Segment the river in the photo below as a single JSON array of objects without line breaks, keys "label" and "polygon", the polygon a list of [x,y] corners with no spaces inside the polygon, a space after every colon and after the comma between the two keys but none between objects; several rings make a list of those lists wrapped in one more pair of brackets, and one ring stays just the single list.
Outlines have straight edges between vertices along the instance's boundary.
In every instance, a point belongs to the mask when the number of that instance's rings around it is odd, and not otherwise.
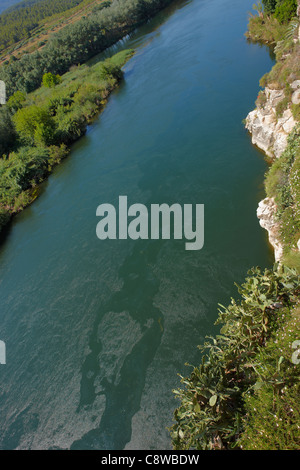
[{"label": "river", "polygon": [[[125,66],[124,82],[111,96],[105,109],[83,138],[72,147],[71,155],[58,167],[43,186],[42,194],[33,204],[14,219],[0,249],[0,339],[6,343],[7,365],[0,365],[0,449],[171,449],[168,427],[172,424],[173,412],[178,404],[171,390],[181,384],[178,374],[188,375],[191,369],[185,363],[196,364],[200,358],[199,344],[209,335],[218,332],[215,322],[219,303],[227,305],[236,293],[234,282],[241,283],[251,266],[270,267],[274,259],[268,245],[266,232],[260,228],[256,215],[257,202],[263,197],[263,178],[267,167],[262,154],[253,147],[241,121],[253,107],[257,95],[259,78],[270,69],[273,63],[267,48],[247,43],[244,36],[253,0],[192,0],[177,1],[130,37],[120,42],[114,49],[133,47],[137,53]],[[96,236],[96,207],[103,203],[117,204],[120,195],[127,195],[129,203],[205,204],[205,242],[202,251],[185,251],[183,240],[99,240]]]}]

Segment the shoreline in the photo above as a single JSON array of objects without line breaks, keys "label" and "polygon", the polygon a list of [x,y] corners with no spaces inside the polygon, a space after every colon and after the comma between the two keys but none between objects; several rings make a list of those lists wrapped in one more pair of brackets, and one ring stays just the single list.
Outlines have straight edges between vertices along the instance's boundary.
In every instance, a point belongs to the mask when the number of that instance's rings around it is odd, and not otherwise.
[{"label": "shoreline", "polygon": [[[283,209],[278,202],[278,194],[281,190],[278,177],[277,190],[275,187],[268,191],[268,186],[272,186],[268,182],[271,178],[271,172],[276,172],[272,168],[288,155],[292,146],[293,136],[298,137],[299,117],[294,111],[300,103],[300,81],[294,73],[284,87],[275,72],[276,68],[285,67],[285,61],[289,64],[293,59],[294,54],[296,60],[299,53],[297,49],[300,39],[300,26],[298,26],[293,39],[294,47],[281,55],[277,49],[276,61],[271,70],[261,79],[260,84],[263,89],[259,93],[256,102],[256,108],[249,112],[245,120],[245,126],[251,137],[252,144],[256,146],[263,151],[270,165],[264,179],[266,197],[260,201],[257,210],[257,216],[259,223],[268,233],[268,240],[274,251],[275,262],[284,262],[287,251],[287,245],[291,244],[290,240],[285,240],[282,234],[285,230],[284,223],[280,215]],[[284,39],[277,42],[255,37],[255,42],[262,42],[267,45],[275,45],[284,46]],[[300,254],[300,239],[294,241],[290,249],[290,253]],[[249,29],[245,36],[251,37]]]},{"label": "shoreline", "polygon": [[[113,77],[109,75],[106,88],[99,90],[98,95],[94,102],[89,114],[79,116],[78,122],[81,124],[77,127],[75,132],[66,139],[62,139],[54,146],[45,146],[39,150],[49,150],[49,159],[51,162],[43,169],[38,181],[35,181],[33,185],[21,192],[17,197],[24,195],[23,202],[19,207],[11,206],[6,206],[0,203],[0,244],[6,237],[6,228],[11,222],[13,218],[33,203],[37,199],[41,192],[41,186],[47,179],[51,175],[53,171],[64,159],[68,157],[71,151],[71,145],[78,141],[82,137],[86,134],[87,129],[101,114],[105,107],[112,92],[118,88],[124,79],[122,67],[134,56],[135,50],[125,50],[116,54],[109,59],[102,61],[87,69],[88,71],[95,69],[103,64],[108,64],[119,56],[121,60],[117,67],[120,75]],[[38,151],[40,147],[36,147],[34,143],[29,149]],[[24,149],[26,151],[27,147],[21,147],[17,151]],[[34,96],[40,89],[31,93]],[[62,76],[63,80],[70,72]],[[57,154],[54,158],[51,152]],[[32,97],[25,98],[31,101]],[[3,218],[3,211],[6,212]],[[64,87],[64,81],[61,86]],[[52,88],[50,90],[57,90]],[[85,65],[80,67],[86,67]]]},{"label": "shoreline", "polygon": [[[107,88],[100,91],[99,96],[95,95],[95,102],[89,105],[89,95],[85,101],[85,95],[80,98],[87,107],[91,108],[91,113],[88,109],[85,116],[79,109],[73,123],[68,126],[72,128],[65,137],[59,137],[57,143],[55,140],[51,150],[48,143],[41,145],[47,147],[48,153],[45,158],[49,163],[38,168],[33,178],[25,176],[25,188],[23,182],[20,191],[11,190],[11,185],[20,186],[18,181],[10,182],[10,177],[3,176],[4,172],[9,173],[12,165],[4,163],[0,183],[4,195],[0,201],[0,231],[1,235],[12,218],[34,202],[40,193],[39,185],[46,180],[52,172],[53,168],[69,155],[71,144],[80,139],[85,133],[88,125],[92,123],[100,114],[104,108],[110,95],[119,85],[123,77],[121,69],[133,55],[135,51],[122,51],[109,58],[90,66],[88,64],[90,60],[104,52],[151,19],[174,2],[171,0],[162,0],[157,4],[149,4],[147,13],[143,18],[138,16],[138,23],[122,25],[115,38],[116,32],[112,29],[107,36],[112,35],[112,40],[106,41],[106,46],[98,50],[90,51],[85,59],[77,65],[71,65],[68,71],[64,71],[61,76],[63,78],[71,74],[70,70],[87,67],[91,70],[101,63],[106,64],[113,60],[116,56],[128,53],[125,61],[117,65],[121,72],[112,73],[111,77],[107,76]],[[28,150],[36,153],[32,157],[35,163],[42,158],[45,153],[43,147],[40,153],[42,157],[38,153],[41,143],[36,143],[33,135],[30,144],[23,143],[18,131],[13,128],[14,142],[8,144],[6,150],[1,151],[8,156],[3,160],[7,162],[23,149],[23,155],[28,144]],[[23,93],[25,106],[30,107],[32,101],[31,97],[37,94],[43,95],[43,84],[36,88],[33,84],[32,90],[27,93],[20,91],[18,87],[16,93]],[[11,86],[16,87],[14,78],[7,88],[8,96],[14,97],[11,92]],[[17,106],[17,111],[7,110],[12,122],[19,109]],[[40,122],[37,129],[40,134],[46,134],[41,127],[44,123]],[[43,96],[37,106],[41,108],[44,104]],[[25,165],[23,171],[26,175],[31,172]],[[48,115],[52,116],[49,106],[46,110]],[[86,93],[88,96],[90,91],[86,86]],[[51,89],[55,92],[59,85]],[[66,98],[70,101],[71,95]],[[5,73],[5,67],[1,74]],[[24,107],[22,102],[20,108]],[[62,117],[68,119],[66,115]],[[89,76],[86,81],[89,82]],[[40,136],[44,140],[44,136]]]}]

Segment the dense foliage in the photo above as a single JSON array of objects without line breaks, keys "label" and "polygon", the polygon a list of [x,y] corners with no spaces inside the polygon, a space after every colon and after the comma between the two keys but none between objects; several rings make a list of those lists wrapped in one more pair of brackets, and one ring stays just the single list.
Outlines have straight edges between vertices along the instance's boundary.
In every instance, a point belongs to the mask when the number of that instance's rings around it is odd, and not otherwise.
[{"label": "dense foliage", "polygon": [[262,0],[263,5],[264,7],[264,11],[267,13],[273,13],[275,10],[276,6],[278,2],[278,0]]},{"label": "dense foliage", "polygon": [[263,7],[261,2],[259,1],[257,5],[254,5],[255,9],[258,13],[258,15],[250,14],[248,29],[245,36],[252,40],[265,43],[271,43],[275,44],[280,41],[286,36],[290,21],[296,17],[297,7],[297,0],[266,0]]},{"label": "dense foliage", "polygon": [[[0,78],[5,81],[8,98],[7,106],[0,108],[0,134],[1,138],[0,151],[0,180],[0,229],[4,226],[12,215],[21,210],[36,197],[38,185],[59,161],[68,154],[67,146],[85,132],[87,125],[105,102],[106,98],[122,77],[121,67],[133,51],[125,51],[104,62],[93,67],[79,66],[82,62],[111,45],[170,2],[170,0],[114,0],[113,4],[108,0],[96,5],[92,15],[66,27],[52,37],[42,51],[25,55],[20,59],[0,68]],[[73,70],[67,73],[71,65]]]},{"label": "dense foliage", "polygon": [[68,71],[71,65],[83,63],[91,57],[109,47],[169,3],[171,0],[114,0],[111,6],[96,12],[92,15],[66,27],[54,34],[42,50],[24,55],[20,59],[0,68],[0,79],[6,82],[8,97],[16,91],[30,92],[40,86],[44,74],[49,72],[60,75]]},{"label": "dense foliage", "polygon": [[[295,126],[288,139],[288,145],[286,149],[278,159],[274,159],[266,175],[265,181],[266,193],[268,197],[274,198],[277,206],[276,218],[279,226],[278,237],[284,249],[284,262],[290,266],[296,267],[300,271],[300,256],[297,248],[297,244],[300,238],[300,195],[299,191],[300,183],[300,124]],[[289,110],[295,121],[300,122],[300,105],[292,102],[292,98],[294,91],[293,84],[296,80],[300,80],[300,46],[299,41],[295,41],[299,30],[299,19],[292,19],[285,29],[285,33],[276,42],[275,52],[276,56],[276,62],[271,71],[262,77],[260,84],[262,88],[276,89],[284,91],[276,106],[276,119],[282,118],[285,111]],[[256,104],[259,108],[264,108],[266,101],[265,91],[261,89]],[[250,28],[253,24],[250,19]],[[282,27],[277,23],[278,29]]]},{"label": "dense foliage", "polygon": [[262,0],[264,7],[264,11],[268,14],[274,14],[274,17],[278,19],[278,21],[283,22],[288,22],[292,17],[296,15],[297,7],[297,0]]},{"label": "dense foliage", "polygon": [[11,11],[5,12],[0,15],[0,51],[17,42],[30,36],[30,32],[39,25],[40,21],[55,14],[64,12],[80,4],[84,0],[41,0],[33,3],[27,2],[18,8]]},{"label": "dense foliage", "polygon": [[132,54],[132,51],[124,51],[111,58],[90,67],[84,65],[78,67],[61,77],[55,87],[44,86],[27,96],[23,92],[17,91],[8,101],[7,106],[0,108],[0,136],[2,160],[0,157],[0,230],[7,222],[11,216],[21,210],[36,198],[38,191],[38,185],[49,173],[57,163],[68,154],[68,145],[80,137],[85,132],[87,125],[103,106],[107,97],[113,88],[118,84],[122,77],[121,67]]},{"label": "dense foliage", "polygon": [[55,75],[50,72],[46,73],[45,73],[42,79],[42,83],[44,87],[45,86],[49,88],[52,88],[56,86],[57,84],[61,83],[61,78],[59,74]]},{"label": "dense foliage", "polygon": [[7,107],[0,107],[0,156],[8,152],[13,146],[16,138],[16,134],[12,120],[11,113]]},{"label": "dense foliage", "polygon": [[[271,411],[274,389],[281,391],[286,386],[297,387],[299,372],[293,366],[293,372],[281,382],[278,374],[273,375],[272,371],[266,373],[264,352],[266,347],[276,340],[276,335],[285,330],[286,319],[290,317],[290,313],[298,303],[300,291],[299,278],[295,271],[282,267],[273,269],[262,272],[257,268],[250,271],[245,283],[238,289],[242,299],[232,300],[227,308],[221,306],[217,324],[224,324],[219,335],[202,346],[203,354],[202,364],[193,368],[190,377],[181,379],[185,388],[173,391],[180,400],[180,405],[174,413],[175,423],[171,429],[173,444],[175,450],[196,449],[200,450],[215,449],[230,449],[242,446],[247,447],[248,437],[253,432],[253,402],[247,407],[247,403],[252,400],[261,401],[260,407],[261,411],[267,405]],[[288,420],[296,422],[299,415],[299,404],[296,399],[297,391],[290,388],[288,393],[292,395],[293,407],[289,412]],[[293,448],[300,445],[300,430],[286,448]],[[257,396],[257,391],[265,384],[265,397]],[[269,360],[273,363],[281,353],[278,349]],[[260,447],[260,436],[256,437],[256,446]],[[294,425],[293,432],[297,431],[298,426]],[[290,345],[290,359],[293,352]],[[261,430],[265,423],[260,422]],[[290,431],[285,429],[286,435]],[[298,322],[298,332],[300,327]]]},{"label": "dense foliage", "polygon": [[300,352],[299,348],[300,328],[300,307],[290,311],[282,311],[284,318],[283,324],[273,336],[271,340],[260,351],[256,359],[256,370],[259,378],[254,391],[249,392],[244,395],[246,413],[243,419],[244,431],[238,444],[241,448],[247,450],[300,450],[300,414],[299,399],[300,393],[299,372]]},{"label": "dense foliage", "polygon": [[280,227],[279,237],[284,247],[284,254],[289,265],[293,265],[300,270],[300,257],[297,251],[297,243],[300,238],[300,126],[298,125],[291,133],[288,140],[288,147],[283,153],[271,166],[267,175],[265,184],[266,186],[266,192],[268,197],[273,197],[277,206],[277,217]]},{"label": "dense foliage", "polygon": [[[13,5],[15,2],[15,4],[19,4],[22,3],[17,0],[1,0],[0,5],[0,13],[2,13],[2,12],[14,9],[18,5]],[[41,0],[27,0],[29,1],[31,2],[32,1],[39,1]],[[24,0],[24,1],[28,1],[26,0]]]},{"label": "dense foliage", "polygon": [[[275,199],[277,206],[277,217],[280,227],[278,236],[285,247],[283,262],[272,271],[268,270],[262,272],[257,268],[250,271],[246,281],[239,290],[241,298],[220,310],[217,324],[224,324],[219,334],[201,347],[203,354],[202,364],[194,368],[188,378],[181,377],[184,388],[174,391],[181,403],[174,413],[175,423],[171,429],[171,434],[174,448],[178,450],[197,449],[295,450],[300,448],[299,363],[300,349],[296,354],[298,362],[292,359],[300,337],[300,285],[299,281],[300,256],[296,246],[300,238],[300,128],[298,124],[289,136],[287,150],[273,162],[266,176],[266,193]],[[289,22],[296,12],[296,1],[266,0],[255,8],[259,16],[250,15],[248,37],[257,41],[276,44],[275,50],[277,62],[272,71],[264,76],[260,84],[275,89],[284,90],[283,98],[276,107],[277,117],[281,115],[289,107],[296,121],[300,121],[299,105],[292,103],[292,82],[300,78],[299,60],[300,46],[297,40],[299,29],[299,20],[294,18]],[[264,108],[267,97],[262,89],[255,105]]]},{"label": "dense foliage", "polygon": [[26,7],[30,7],[37,3],[38,3],[44,0],[20,0],[22,1],[14,0],[8,0],[7,2],[4,0],[5,1],[3,2],[8,4],[5,10],[5,14],[6,13],[19,10]]}]

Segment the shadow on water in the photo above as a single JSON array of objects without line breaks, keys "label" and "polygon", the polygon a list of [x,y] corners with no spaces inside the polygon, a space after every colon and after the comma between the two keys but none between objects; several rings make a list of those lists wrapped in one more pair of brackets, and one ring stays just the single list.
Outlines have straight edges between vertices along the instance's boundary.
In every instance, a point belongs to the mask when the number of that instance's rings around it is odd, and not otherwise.
[{"label": "shadow on water", "polygon": [[[176,0],[169,5],[144,24],[140,26],[110,47],[104,51],[96,55],[87,61],[87,65],[93,65],[101,61],[111,57],[115,54],[125,49],[139,46],[142,42],[144,47],[150,43],[158,32],[157,31],[174,13],[176,11],[184,7],[194,0]],[[145,43],[145,36],[148,36],[148,41]]]},{"label": "shadow on water", "polygon": [[[171,28],[161,32],[154,30],[177,9],[193,2],[197,12],[200,3],[180,0],[147,24],[150,42],[159,35],[163,43],[148,54],[141,53],[145,31],[125,40],[121,47],[136,47],[141,61],[134,71],[134,60],[126,66],[127,79],[113,94],[121,99],[108,109],[100,127],[96,121],[73,149],[77,153],[58,166],[49,180],[49,190],[42,195],[39,204],[19,215],[17,220],[33,219],[33,224],[18,224],[24,231],[13,236],[3,271],[1,309],[18,369],[8,368],[1,392],[0,448],[54,448],[119,450],[124,448],[167,449],[171,438],[165,431],[173,412],[172,391],[185,362],[198,363],[199,351],[196,347],[206,335],[214,333],[217,301],[224,303],[231,296],[233,280],[240,280],[250,262],[267,263],[266,244],[255,217],[256,191],[261,191],[263,166],[236,124],[251,104],[250,97],[257,92],[257,78],[268,70],[269,63],[264,54],[246,56],[239,33],[228,36],[225,44],[238,48],[226,55],[211,29],[217,0],[204,2],[208,9],[202,22],[190,12]],[[116,191],[131,198],[139,196],[146,205],[159,202],[205,203],[208,208],[206,250],[198,256],[187,254],[178,245],[168,248],[164,241],[127,242],[125,247],[114,241],[101,248],[95,243],[94,210],[101,197],[116,200]],[[143,113],[145,120],[138,122],[133,134],[137,138],[133,145],[128,133],[130,124]],[[165,41],[172,41],[173,56],[168,62],[164,53]],[[187,32],[182,50],[177,43],[179,25]],[[74,219],[62,234],[59,229],[70,218]],[[237,1],[220,3],[234,10]],[[222,16],[214,26],[222,34]],[[11,222],[4,237],[13,235]],[[228,12],[227,34],[233,21]],[[56,209],[65,197],[61,212]],[[199,33],[207,22],[207,31]],[[153,84],[145,94],[145,86]],[[64,233],[73,238],[64,240]],[[30,237],[36,226],[40,229]],[[148,73],[151,80],[143,81]],[[218,122],[218,116],[227,118]]]},{"label": "shadow on water", "polygon": [[247,38],[247,43],[250,44],[257,45],[261,48],[267,51],[272,62],[273,60],[274,64],[276,60],[275,47],[277,47],[273,44],[267,44],[264,42],[260,40],[254,40],[250,38]]},{"label": "shadow on water", "polygon": [[[141,252],[141,246],[137,247],[126,260],[119,271],[119,276],[124,282],[122,287],[101,310],[94,324],[89,343],[90,352],[84,361],[81,371],[80,403],[77,412],[83,408],[91,406],[95,401],[98,395],[104,395],[106,399],[106,406],[99,426],[85,434],[81,439],[73,443],[71,449],[106,449],[110,450],[123,448],[130,439],[132,418],[139,409],[142,393],[144,388],[147,369],[151,363],[160,344],[163,333],[163,318],[160,310],[154,306],[154,300],[159,288],[159,282],[152,270],[161,247],[161,241],[145,246]],[[140,325],[142,336],[125,359],[120,372],[120,380],[115,377],[113,381],[109,381],[102,372],[99,356],[102,350],[102,345],[98,336],[101,320],[105,314],[120,313],[127,311],[131,318]],[[99,378],[102,390],[96,393],[96,383]]]}]

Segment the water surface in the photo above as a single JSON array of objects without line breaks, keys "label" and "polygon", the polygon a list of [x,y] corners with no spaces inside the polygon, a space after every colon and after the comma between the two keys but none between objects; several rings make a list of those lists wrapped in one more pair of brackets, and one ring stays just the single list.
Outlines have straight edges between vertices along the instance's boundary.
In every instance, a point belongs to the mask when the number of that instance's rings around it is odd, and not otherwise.
[{"label": "water surface", "polygon": [[[7,364],[0,367],[0,449],[169,449],[171,445],[167,427],[171,425],[173,412],[177,404],[171,390],[179,384],[178,373],[185,375],[191,370],[184,363],[197,364],[200,356],[197,347],[207,334],[215,334],[218,303],[227,304],[236,292],[234,282],[242,282],[248,269],[255,265],[270,266],[272,261],[265,232],[261,229],[256,218],[256,207],[263,194],[263,178],[266,167],[263,157],[251,144],[241,122],[252,108],[257,95],[259,78],[271,68],[272,62],[267,49],[247,43],[244,37],[248,13],[254,0],[195,0],[178,1],[115,48],[134,47],[137,53],[126,65],[124,83],[110,98],[105,110],[80,141],[72,149],[71,156],[60,165],[45,184],[40,198],[14,220],[0,251],[0,338],[7,344]],[[205,204],[205,246],[200,252],[184,251],[184,241],[99,241],[96,236],[96,207],[102,203],[117,204],[119,195],[127,195],[130,203]]]}]

